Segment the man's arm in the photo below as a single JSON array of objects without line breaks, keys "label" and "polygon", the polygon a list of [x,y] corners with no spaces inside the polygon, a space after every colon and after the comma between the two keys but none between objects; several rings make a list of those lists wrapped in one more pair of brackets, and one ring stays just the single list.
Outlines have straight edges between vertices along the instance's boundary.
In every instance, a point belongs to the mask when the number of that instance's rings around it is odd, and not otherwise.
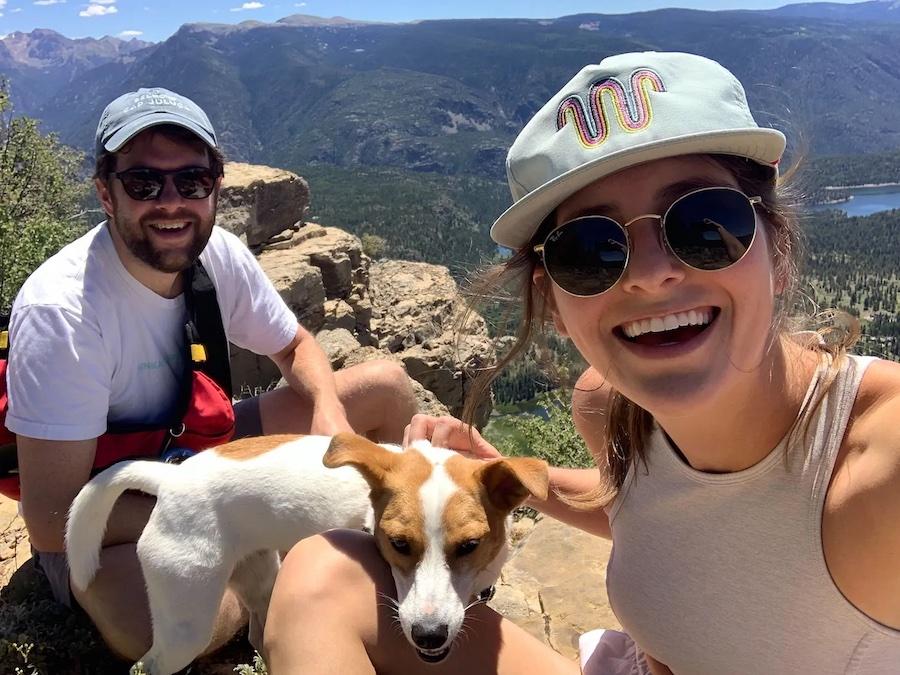
[{"label": "man's arm", "polygon": [[49,441],[17,435],[17,442],[22,510],[32,544],[36,550],[47,552],[62,552],[64,548],[64,535],[66,519],[70,504],[81,488],[89,478],[96,447],[96,439],[81,441]]},{"label": "man's arm", "polygon": [[[96,447],[96,439],[81,441],[51,441],[32,438],[19,435],[17,441],[23,514],[32,544],[36,550],[46,552],[62,552],[64,548],[64,536],[67,514],[72,501],[89,478]],[[109,546],[136,541],[146,523],[155,500],[145,495],[127,492],[119,498],[107,524],[103,546]]]},{"label": "man's arm", "polygon": [[315,434],[331,435],[344,431],[353,431],[347,420],[345,409],[338,396],[333,372],[327,357],[310,333],[298,324],[296,336],[280,353],[270,356],[291,388],[312,411],[310,433]]}]

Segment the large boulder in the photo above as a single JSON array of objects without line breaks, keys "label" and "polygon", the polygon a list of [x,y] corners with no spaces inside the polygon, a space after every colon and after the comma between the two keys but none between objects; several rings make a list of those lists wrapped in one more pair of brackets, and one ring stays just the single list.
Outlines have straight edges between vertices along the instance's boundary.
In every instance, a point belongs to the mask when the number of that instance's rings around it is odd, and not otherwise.
[{"label": "large boulder", "polygon": [[297,223],[302,222],[309,203],[309,189],[305,180],[290,171],[268,167],[234,162],[225,164],[225,173],[218,201],[217,224],[239,236],[254,250]]}]

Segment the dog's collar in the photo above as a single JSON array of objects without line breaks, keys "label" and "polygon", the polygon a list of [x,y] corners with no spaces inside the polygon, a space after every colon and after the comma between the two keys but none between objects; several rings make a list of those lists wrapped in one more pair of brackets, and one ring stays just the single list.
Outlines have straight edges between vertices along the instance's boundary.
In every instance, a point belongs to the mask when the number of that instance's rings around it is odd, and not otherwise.
[{"label": "dog's collar", "polygon": [[494,596],[496,591],[493,585],[477,593],[476,600],[479,602],[489,602]]}]

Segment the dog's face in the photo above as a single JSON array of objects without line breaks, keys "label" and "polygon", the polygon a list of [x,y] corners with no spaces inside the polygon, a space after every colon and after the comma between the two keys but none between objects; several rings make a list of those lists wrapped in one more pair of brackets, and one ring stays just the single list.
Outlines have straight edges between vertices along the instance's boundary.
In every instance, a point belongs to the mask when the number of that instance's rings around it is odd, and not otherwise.
[{"label": "dog's face", "polygon": [[391,567],[397,591],[399,621],[406,636],[423,660],[436,663],[446,657],[465,617],[465,610],[477,601],[480,593],[494,585],[507,554],[506,519],[511,510],[531,494],[546,499],[548,487],[547,464],[539,459],[511,458],[486,461],[474,460],[421,441],[402,452],[393,452],[351,433],[336,436],[324,458],[326,466],[354,465],[370,484],[375,518],[375,538],[380,551]]}]

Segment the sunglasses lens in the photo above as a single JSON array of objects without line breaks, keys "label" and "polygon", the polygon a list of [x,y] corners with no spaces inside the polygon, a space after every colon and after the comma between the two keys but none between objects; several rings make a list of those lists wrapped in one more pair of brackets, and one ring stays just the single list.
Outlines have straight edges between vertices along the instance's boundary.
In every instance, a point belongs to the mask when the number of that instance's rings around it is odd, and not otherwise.
[{"label": "sunglasses lens", "polygon": [[725,268],[740,260],[748,249],[754,237],[756,220],[753,206],[745,195],[735,190],[727,188],[711,188],[692,193],[675,202],[665,216],[665,235],[671,250],[686,264],[699,270],[717,270]]},{"label": "sunglasses lens", "polygon": [[604,292],[615,284],[624,271],[628,255],[628,244],[625,232],[616,222],[608,218],[597,216],[588,216],[566,222],[549,235],[544,245],[544,264],[551,279],[565,291],[578,296],[590,296]]},{"label": "sunglasses lens", "polygon": [[133,199],[143,201],[158,199],[163,191],[167,175],[171,175],[176,189],[181,197],[187,199],[202,199],[207,197],[212,193],[216,178],[212,171],[207,168],[199,167],[173,172],[163,172],[150,169],[137,169],[120,172],[117,175],[121,181],[126,194]]},{"label": "sunglasses lens", "polygon": [[173,177],[176,188],[181,196],[187,199],[202,199],[208,197],[211,193],[214,187],[215,179],[212,173],[209,169],[198,168],[196,169],[190,169],[178,172]]},{"label": "sunglasses lens", "polygon": [[162,190],[164,183],[165,177],[157,172],[148,170],[136,170],[134,171],[127,171],[119,173],[118,176],[127,195],[133,199],[142,201],[156,199]]}]

